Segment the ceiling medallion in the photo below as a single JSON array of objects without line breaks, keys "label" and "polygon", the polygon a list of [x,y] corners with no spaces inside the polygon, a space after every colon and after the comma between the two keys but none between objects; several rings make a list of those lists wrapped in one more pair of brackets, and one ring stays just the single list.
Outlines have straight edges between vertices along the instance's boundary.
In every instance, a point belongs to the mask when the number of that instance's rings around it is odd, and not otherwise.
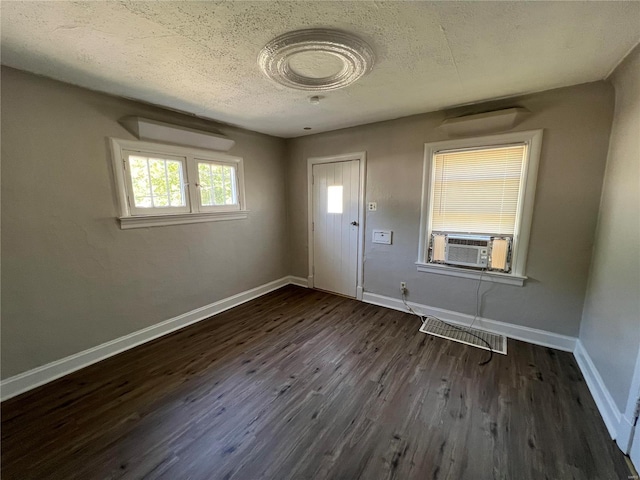
[{"label": "ceiling medallion", "polygon": [[309,29],[286,33],[270,41],[261,51],[258,57],[258,65],[266,76],[285,86],[301,90],[314,91],[334,90],[351,84],[370,71],[374,62],[374,54],[370,46],[359,38],[349,33],[327,29]]}]

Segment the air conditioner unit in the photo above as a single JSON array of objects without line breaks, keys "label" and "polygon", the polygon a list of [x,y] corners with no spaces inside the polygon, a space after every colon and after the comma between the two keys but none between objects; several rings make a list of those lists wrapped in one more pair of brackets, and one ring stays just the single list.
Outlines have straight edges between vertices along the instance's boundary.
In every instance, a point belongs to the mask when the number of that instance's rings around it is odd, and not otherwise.
[{"label": "air conditioner unit", "polygon": [[445,251],[445,263],[453,265],[457,265],[480,268],[486,268],[488,265],[489,252],[491,237],[487,236],[453,235],[447,235]]},{"label": "air conditioner unit", "polygon": [[432,233],[431,245],[430,262],[503,272],[510,272],[511,250],[512,238],[508,236],[498,237],[479,235],[470,235],[439,233]]}]

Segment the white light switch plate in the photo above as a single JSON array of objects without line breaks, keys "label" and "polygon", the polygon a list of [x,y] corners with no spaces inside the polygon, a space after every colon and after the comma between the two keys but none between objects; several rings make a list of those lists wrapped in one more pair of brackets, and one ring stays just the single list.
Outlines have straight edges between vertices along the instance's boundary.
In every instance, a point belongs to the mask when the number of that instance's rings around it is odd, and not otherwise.
[{"label": "white light switch plate", "polygon": [[372,242],[379,244],[388,244],[388,245],[392,244],[392,231],[388,230],[373,230],[373,235]]}]

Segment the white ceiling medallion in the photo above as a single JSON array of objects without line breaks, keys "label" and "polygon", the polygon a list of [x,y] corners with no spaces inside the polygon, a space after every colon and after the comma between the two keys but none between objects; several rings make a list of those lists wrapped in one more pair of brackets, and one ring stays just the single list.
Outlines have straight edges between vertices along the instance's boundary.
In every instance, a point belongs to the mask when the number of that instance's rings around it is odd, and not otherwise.
[{"label": "white ceiling medallion", "polygon": [[269,78],[285,86],[301,90],[318,91],[338,89],[351,84],[370,71],[374,62],[374,54],[370,46],[359,38],[349,33],[327,29],[310,29],[286,33],[272,40],[261,51],[258,57],[258,65]]}]

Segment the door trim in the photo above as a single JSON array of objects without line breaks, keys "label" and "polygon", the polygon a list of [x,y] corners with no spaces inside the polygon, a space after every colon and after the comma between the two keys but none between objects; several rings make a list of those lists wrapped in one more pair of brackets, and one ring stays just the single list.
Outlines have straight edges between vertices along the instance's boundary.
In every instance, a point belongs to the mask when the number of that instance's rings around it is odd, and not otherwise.
[{"label": "door trim", "polygon": [[313,188],[312,184],[313,166],[317,164],[330,163],[359,160],[359,186],[358,199],[359,203],[358,216],[359,230],[358,228],[357,263],[357,274],[356,299],[362,300],[363,294],[364,239],[365,231],[365,195],[366,173],[366,151],[321,157],[309,157],[307,160],[307,182],[308,204],[307,214],[308,232],[308,284],[309,288],[314,288],[314,266],[313,217]]},{"label": "door trim", "polygon": [[[634,426],[636,403],[640,398],[640,349],[639,349],[632,378],[625,409],[621,416],[618,428],[616,442],[621,450],[627,455],[630,455],[634,437],[635,429],[640,427],[640,425]],[[640,464],[635,465],[636,469],[640,467]]]}]

